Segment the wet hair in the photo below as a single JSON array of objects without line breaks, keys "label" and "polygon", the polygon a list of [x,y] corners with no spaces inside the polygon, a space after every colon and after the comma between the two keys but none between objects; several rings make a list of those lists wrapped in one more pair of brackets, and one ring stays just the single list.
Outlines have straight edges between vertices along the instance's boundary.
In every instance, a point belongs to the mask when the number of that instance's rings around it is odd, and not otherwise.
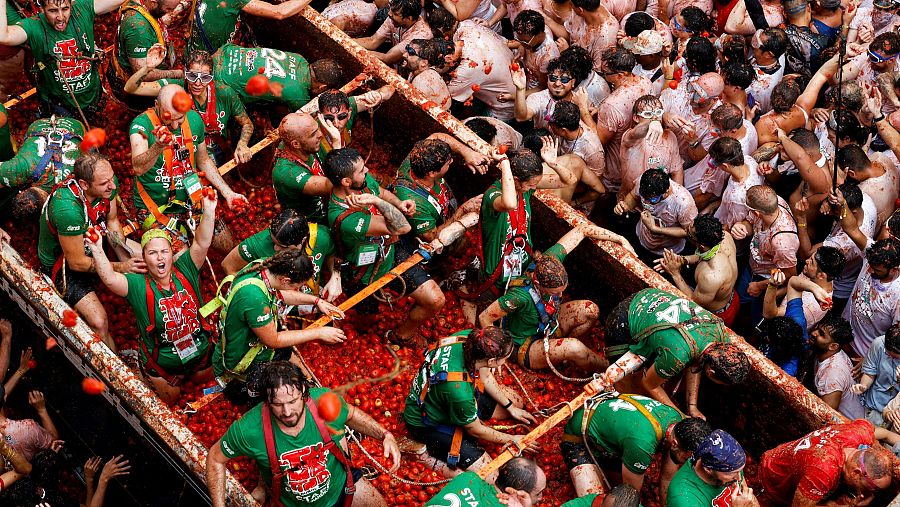
[{"label": "wet hair", "polygon": [[602,55],[602,60],[610,71],[631,73],[636,64],[635,56],[629,51],[622,47],[614,47],[605,50]]},{"label": "wet hair", "polygon": [[558,101],[549,123],[553,126],[571,131],[577,131],[580,125],[581,112],[579,106],[569,101]]},{"label": "wet hair", "polygon": [[314,62],[310,65],[314,75],[315,81],[325,85],[329,88],[338,88],[344,84],[343,71],[341,65],[335,60],[327,58],[323,58]]},{"label": "wet hair", "polygon": [[766,214],[770,214],[776,212],[779,206],[778,197],[772,188],[766,185],[763,184],[750,187],[747,191],[746,200],[746,204],[751,208]]},{"label": "wet hair", "polygon": [[862,191],[857,183],[851,181],[847,181],[838,187],[841,192],[846,202],[849,209],[854,210],[858,209],[862,204],[864,198]]},{"label": "wet hair", "polygon": [[716,58],[717,54],[714,46],[707,38],[695,36],[688,40],[684,54],[686,65],[688,69],[691,73],[702,74],[713,72],[717,72],[716,65]]},{"label": "wet hair", "polygon": [[685,21],[684,26],[693,32],[698,34],[710,31],[713,25],[713,19],[701,9],[695,6],[690,6],[683,9],[679,13]]},{"label": "wet hair", "polygon": [[574,74],[568,66],[565,61],[560,58],[555,58],[548,62],[546,74],[549,75],[553,74],[554,72],[558,72],[561,74],[572,76],[574,79]]},{"label": "wet hair", "polygon": [[105,161],[109,163],[109,158],[105,155],[95,151],[81,153],[76,160],[73,166],[72,173],[76,180],[83,180],[89,183],[93,183],[95,170],[97,165],[100,161]]},{"label": "wet hair", "polygon": [[760,39],[760,50],[772,53],[777,58],[784,54],[787,48],[788,40],[787,36],[784,30],[780,28],[767,28],[763,30]]},{"label": "wet hair", "polygon": [[280,245],[292,246],[304,246],[309,236],[309,226],[306,217],[294,209],[289,208],[284,209],[273,218],[270,225],[270,233]]},{"label": "wet hair", "polygon": [[849,321],[839,316],[833,315],[829,312],[826,316],[815,325],[815,329],[827,329],[832,341],[842,346],[850,344],[853,340],[852,328]]},{"label": "wet hair", "polygon": [[450,145],[444,141],[439,139],[424,139],[415,144],[409,155],[411,173],[416,177],[423,178],[432,172],[438,172],[450,159],[452,155],[452,151]]},{"label": "wet hair", "polygon": [[744,61],[730,60],[722,69],[722,73],[723,79],[726,85],[736,86],[743,89],[748,88],[753,83],[756,74],[752,66],[748,62]]},{"label": "wet hair", "polygon": [[601,4],[601,0],[572,0],[573,5],[578,8],[584,9],[584,10],[589,12],[593,12],[597,10]]},{"label": "wet hair", "polygon": [[336,109],[345,108],[350,109],[350,104],[349,97],[342,90],[327,90],[318,95],[318,99],[319,111],[324,112],[329,109]]},{"label": "wet hair", "polygon": [[896,237],[900,237],[900,210],[897,210],[889,216],[885,223],[888,233]]},{"label": "wet hair", "polygon": [[900,266],[900,241],[890,238],[877,241],[870,247],[866,251],[866,258],[870,265],[882,267],[889,269],[894,269]]},{"label": "wet hair", "polygon": [[454,28],[457,26],[457,19],[446,8],[429,1],[425,1],[425,19],[436,38],[452,37]]},{"label": "wet hair", "polygon": [[694,452],[700,444],[712,433],[713,429],[707,421],[701,418],[695,417],[688,417],[675,424],[673,431],[675,437],[681,449],[690,452]]},{"label": "wet hair", "polygon": [[641,176],[639,186],[639,195],[646,199],[654,198],[664,194],[670,187],[670,178],[661,168],[652,168],[644,172]]},{"label": "wet hair", "polygon": [[397,13],[403,18],[411,18],[416,19],[420,16],[422,9],[422,3],[418,0],[389,0],[388,7],[389,11]]},{"label": "wet hair", "polygon": [[869,47],[869,50],[884,55],[892,55],[900,52],[900,35],[899,35],[892,31],[888,31],[876,36],[872,41]]},{"label": "wet hair", "polygon": [[723,226],[719,219],[710,213],[704,213],[697,216],[693,221],[694,231],[694,236],[696,241],[703,246],[712,247],[722,242],[724,238],[724,231]]},{"label": "wet hair", "polygon": [[44,203],[46,199],[46,195],[37,187],[30,187],[17,193],[12,200],[12,210],[14,218],[18,221],[25,222],[33,221],[41,211]]},{"label": "wet hair", "polygon": [[350,178],[352,174],[357,161],[361,159],[360,153],[354,148],[345,147],[345,148],[334,149],[327,154],[324,161],[324,172],[333,185],[337,186],[341,186],[341,180],[344,178]]},{"label": "wet hair", "polygon": [[742,145],[739,140],[729,137],[720,137],[714,141],[710,146],[708,153],[712,161],[719,165],[724,164],[728,164],[734,166],[742,165],[744,162],[744,154]]},{"label": "wet hair", "polygon": [[871,165],[871,161],[862,148],[857,145],[848,145],[839,149],[836,156],[838,167],[849,170],[858,171],[862,171],[866,169]]},{"label": "wet hair", "polygon": [[632,336],[630,330],[629,318],[630,306],[638,292],[635,292],[622,300],[610,311],[604,323],[604,330],[607,343],[616,344],[623,344],[632,343]]},{"label": "wet hair", "polygon": [[654,95],[649,95],[649,94],[640,97],[633,103],[632,114],[635,115],[648,109],[660,109],[665,108],[659,98]]},{"label": "wet hair", "polygon": [[818,151],[820,147],[819,139],[814,132],[805,128],[797,128],[790,132],[789,136],[791,140],[803,148],[808,151]]},{"label": "wet hair", "polygon": [[288,248],[278,252],[273,256],[260,263],[249,268],[245,273],[260,272],[267,269],[274,275],[286,277],[295,283],[306,282],[314,273],[312,262],[304,250],[297,248]]},{"label": "wet hair", "polygon": [[803,330],[799,324],[790,318],[780,316],[764,320],[759,327],[759,338],[762,348],[766,350],[766,356],[778,365],[783,364],[798,356],[803,351]]},{"label": "wet hair", "polygon": [[655,21],[650,15],[642,11],[636,11],[627,17],[623,28],[627,37],[636,37],[644,31],[655,29]]},{"label": "wet hair", "polygon": [[[852,111],[859,111],[863,106],[864,100],[863,89],[856,81],[845,81],[838,87],[832,87],[827,90],[825,94],[826,100],[834,106],[836,103],[838,91],[840,91],[842,102],[842,112],[846,115],[852,116],[854,120],[858,121]],[[842,123],[846,121],[844,117],[841,118]]]},{"label": "wet hair", "polygon": [[463,348],[464,364],[467,371],[471,372],[475,370],[475,363],[480,360],[497,359],[503,359],[509,357],[515,348],[515,344],[508,332],[498,327],[492,326],[482,329],[473,329],[467,336],[463,344]]},{"label": "wet hair", "polygon": [[721,39],[721,47],[722,57],[729,63],[746,63],[747,46],[746,39],[741,36],[723,36]]},{"label": "wet hair", "polygon": [[528,9],[519,13],[513,22],[513,27],[515,32],[529,35],[530,36],[536,36],[545,31],[545,21],[543,16],[535,10]]},{"label": "wet hair", "polygon": [[540,156],[540,152],[543,146],[542,137],[551,136],[552,134],[548,129],[536,129],[531,131],[526,135],[524,136],[521,148],[529,150]]},{"label": "wet hair", "polygon": [[818,266],[818,270],[824,273],[828,281],[832,281],[840,275],[845,267],[846,259],[843,253],[836,248],[828,246],[820,246],[816,251],[814,258]]},{"label": "wet hair", "polygon": [[189,54],[185,63],[185,70],[189,68],[194,64],[198,64],[209,67],[211,69],[213,69],[213,61],[212,57],[208,51],[198,49],[193,51]]},{"label": "wet hair", "polygon": [[260,374],[256,379],[256,385],[252,386],[253,390],[259,393],[263,393],[267,402],[272,402],[278,389],[284,386],[289,386],[293,387],[301,394],[301,398],[304,402],[308,399],[310,390],[313,385],[298,366],[288,361],[271,361],[264,365],[261,370]]},{"label": "wet hair", "polygon": [[488,143],[492,142],[496,136],[497,130],[493,124],[484,118],[477,117],[473,117],[468,119],[463,123],[481,139]]},{"label": "wet hair", "polygon": [[[614,500],[611,507],[639,507],[640,503],[640,495],[638,491],[630,485],[622,483],[616,486],[608,493],[607,498],[612,497]],[[604,504],[606,504],[606,500],[604,500]]]},{"label": "wet hair", "polygon": [[444,62],[443,56],[440,52],[437,46],[432,39],[414,39],[409,44],[417,48],[417,56],[426,61],[430,66],[437,67],[441,66]]},{"label": "wet hair", "polygon": [[535,265],[534,278],[537,284],[544,288],[553,289],[562,287],[568,284],[568,279],[567,272],[562,262],[554,257],[546,255],[540,255],[535,261]]},{"label": "wet hair", "polygon": [[784,113],[790,111],[802,93],[802,91],[797,83],[792,80],[782,80],[772,89],[771,98],[770,97],[772,108],[779,113]]},{"label": "wet hair", "polygon": [[559,59],[570,69],[574,78],[579,84],[589,77],[593,71],[593,61],[590,55],[585,48],[577,45],[572,45],[564,51],[560,53]]},{"label": "wet hair", "polygon": [[700,371],[708,366],[717,379],[727,385],[734,385],[743,383],[749,374],[750,368],[750,364],[745,354],[734,345],[729,343],[716,343],[712,345],[702,354],[700,364]]},{"label": "wet hair", "polygon": [[542,174],[543,172],[543,166],[540,157],[535,153],[526,149],[521,149],[514,152],[510,158],[511,172],[515,179],[521,182],[524,182]]},{"label": "wet hair", "polygon": [[863,128],[858,119],[852,111],[853,110],[845,109],[839,113],[835,113],[840,120],[835,133],[837,141],[847,140],[855,144],[860,145],[864,144],[868,134],[868,130]]},{"label": "wet hair", "polygon": [[445,64],[445,58],[454,54],[456,45],[452,39],[433,38],[430,43],[434,47],[437,54],[436,58],[438,62],[433,65],[441,67]]},{"label": "wet hair", "polygon": [[885,346],[886,350],[896,353],[900,353],[900,323],[891,325],[885,333]]},{"label": "wet hair", "polygon": [[891,476],[893,468],[893,457],[888,450],[878,445],[875,446],[864,450],[863,463],[865,467],[864,474],[873,480],[877,480],[882,478]]},{"label": "wet hair", "polygon": [[531,493],[536,487],[538,475],[538,467],[536,463],[529,459],[521,457],[517,457],[504,464],[499,470],[495,484],[502,492],[507,488],[511,488],[515,490]]},{"label": "wet hair", "polygon": [[711,111],[710,118],[715,126],[727,131],[738,129],[743,125],[743,112],[736,106],[729,102],[725,102]]}]

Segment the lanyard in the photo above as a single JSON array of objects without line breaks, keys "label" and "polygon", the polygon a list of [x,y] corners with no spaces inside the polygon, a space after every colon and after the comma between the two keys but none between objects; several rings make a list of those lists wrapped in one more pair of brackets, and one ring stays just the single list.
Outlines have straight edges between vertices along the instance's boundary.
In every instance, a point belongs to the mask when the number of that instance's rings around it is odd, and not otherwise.
[{"label": "lanyard", "polygon": [[206,132],[210,134],[219,134],[220,132],[216,102],[215,85],[213,80],[208,84],[207,91],[207,98],[205,110],[201,111],[198,102],[194,101],[197,111],[200,112],[206,129]]},{"label": "lanyard", "polygon": [[318,158],[316,154],[313,154],[309,157],[313,159],[312,167],[293,153],[286,149],[278,149],[275,154],[276,158],[284,158],[294,163],[303,167],[314,175],[317,176],[325,176],[325,175]]},{"label": "lanyard", "polygon": [[[527,234],[527,230],[528,226],[525,205],[524,194],[520,194],[518,197],[518,202],[516,210],[513,212],[508,213],[508,220],[512,230],[512,236],[517,236]],[[521,226],[524,230],[520,231]]]}]

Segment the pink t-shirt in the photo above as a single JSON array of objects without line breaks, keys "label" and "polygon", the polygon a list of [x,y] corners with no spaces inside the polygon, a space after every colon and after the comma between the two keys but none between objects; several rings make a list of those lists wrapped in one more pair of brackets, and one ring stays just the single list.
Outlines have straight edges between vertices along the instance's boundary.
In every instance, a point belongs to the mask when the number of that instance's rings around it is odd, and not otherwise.
[{"label": "pink t-shirt", "polygon": [[363,35],[373,23],[378,7],[373,3],[367,2],[364,0],[343,0],[339,2],[328,6],[321,13],[323,17],[336,24],[344,27],[343,31],[352,37],[358,37]]},{"label": "pink t-shirt", "polygon": [[[499,102],[497,95],[503,93],[513,96],[515,88],[507,70],[512,62],[513,56],[504,39],[488,28],[466,19],[460,23],[454,38],[456,44],[462,44],[461,59],[448,86],[450,93],[454,100],[464,102],[473,96],[487,105],[493,117],[503,120],[511,120],[514,116],[514,101]],[[473,91],[473,85],[478,85],[478,91]]]},{"label": "pink t-shirt", "polygon": [[573,44],[578,45],[584,48],[592,58],[594,71],[600,72],[602,63],[602,56],[604,51],[616,45],[616,35],[619,29],[619,25],[615,17],[609,15],[600,26],[586,26],[582,33],[577,38],[573,35],[571,39]]},{"label": "pink t-shirt", "polygon": [[534,128],[537,129],[548,128],[550,120],[555,110],[556,100],[551,97],[549,90],[545,89],[539,92],[533,93],[526,98],[526,107],[533,116]]},{"label": "pink t-shirt", "polygon": [[514,22],[517,16],[524,10],[533,10],[538,12],[542,12],[542,6],[540,0],[512,0],[514,1],[504,0],[503,2],[507,8],[507,18],[512,22]]},{"label": "pink t-shirt", "polygon": [[413,86],[424,94],[427,99],[435,103],[445,111],[450,109],[452,102],[449,90],[441,75],[433,69],[429,68],[414,77],[411,82]]},{"label": "pink t-shirt", "polygon": [[432,39],[432,32],[430,28],[423,18],[416,21],[411,27],[407,28],[397,27],[389,16],[387,19],[377,31],[374,37],[379,38],[383,37],[386,41],[390,41],[391,45],[404,47],[415,39]]},{"label": "pink t-shirt", "polygon": [[879,163],[883,165],[885,169],[885,173],[881,176],[867,179],[859,184],[860,189],[872,198],[878,213],[878,227],[882,226],[895,209],[896,200],[900,191],[900,174],[897,167],[890,158],[880,153],[876,153],[869,156],[872,163]]},{"label": "pink t-shirt", "polygon": [[865,418],[865,412],[858,395],[852,393],[851,388],[855,383],[852,377],[852,364],[848,355],[842,350],[821,362],[815,361],[815,385],[820,397],[838,391],[842,392],[841,399],[838,409],[845,417],[852,420]]},{"label": "pink t-shirt", "polygon": [[521,145],[524,137],[510,125],[495,118],[483,116],[474,116],[466,119],[466,122],[474,118],[478,118],[483,119],[496,128],[496,134],[491,144],[493,147],[504,145],[508,146],[508,151],[516,151]]},{"label": "pink t-shirt", "polygon": [[560,140],[558,155],[571,154],[575,154],[581,157],[584,161],[589,169],[598,176],[602,178],[606,170],[606,165],[604,153],[604,149],[597,135],[593,130],[588,128],[584,123],[581,123],[582,133],[578,138],[572,141]]},{"label": "pink t-shirt", "polygon": [[525,50],[525,68],[527,79],[527,88],[537,88],[540,84],[540,77],[547,75],[547,68],[550,61],[560,56],[559,50],[553,38],[552,33],[549,28],[545,28],[545,39],[544,43],[533,51],[529,50]]},{"label": "pink t-shirt", "polygon": [[[728,174],[711,165],[711,160],[709,154],[685,171],[685,186],[694,194],[700,192],[720,196],[728,180]],[[758,139],[756,131],[753,125],[745,119],[743,123],[745,133],[739,141],[745,156],[753,153],[758,148]],[[717,137],[711,132],[701,140],[701,144],[708,150]]]},{"label": "pink t-shirt", "polygon": [[619,159],[621,167],[621,178],[618,183],[622,184],[622,189],[607,187],[607,191],[613,192],[619,190],[621,195],[631,191],[630,185],[624,183],[637,181],[645,171],[652,168],[660,168],[669,174],[683,170],[683,162],[680,156],[677,138],[673,132],[665,129],[659,143],[650,143],[646,137],[632,147],[626,147],[621,143]]},{"label": "pink t-shirt", "polygon": [[780,68],[772,74],[767,74],[761,70],[754,63],[755,79],[747,89],[747,92],[752,95],[759,107],[760,113],[764,114],[772,110],[770,102],[772,92],[774,88],[782,79],[784,75],[786,58],[783,54],[778,60]]},{"label": "pink t-shirt", "polygon": [[[685,228],[692,224],[698,213],[695,203],[689,191],[674,181],[670,181],[671,192],[669,196],[654,205],[642,202],[643,207],[652,213],[661,227],[680,227]],[[662,255],[665,248],[678,252],[684,249],[686,242],[684,238],[678,238],[652,233],[644,227],[643,222],[639,220],[636,227],[636,233],[642,246],[648,250],[658,255]],[[639,199],[639,180],[634,182],[634,188],[631,193]]]},{"label": "pink t-shirt", "polygon": [[573,9],[564,15],[557,13],[553,0],[542,0],[542,11],[550,18],[557,23],[562,24],[569,34],[569,41],[574,41],[579,39],[584,33],[587,27],[585,20],[576,14]]},{"label": "pink t-shirt", "polygon": [[[694,126],[696,136],[707,150],[714,140],[710,135],[712,128],[709,112],[715,109],[721,103],[718,99],[707,111],[699,114],[694,111],[690,103],[690,95],[687,91],[687,79],[682,79],[676,89],[665,88],[659,96],[666,112],[679,116]],[[688,140],[683,136],[679,136],[680,151],[684,160],[690,161],[688,154]]]},{"label": "pink t-shirt", "polygon": [[6,442],[10,445],[27,460],[31,461],[36,453],[44,449],[49,448],[53,440],[52,435],[39,424],[35,421],[31,419],[17,420],[7,419],[5,423],[0,423],[0,430],[6,438]]},{"label": "pink t-shirt", "polygon": [[636,0],[602,0],[601,3],[619,22],[623,22],[625,17],[636,10],[637,2]]},{"label": "pink t-shirt", "polygon": [[729,230],[735,224],[741,221],[749,220],[750,210],[746,203],[746,192],[750,187],[764,183],[764,178],[758,174],[756,161],[751,156],[744,156],[744,162],[749,170],[749,175],[740,182],[730,177],[722,194],[720,204],[714,215],[722,223],[725,230]]},{"label": "pink t-shirt", "polygon": [[[845,259],[845,266],[843,272],[833,281],[835,297],[843,299],[848,299],[860,272],[864,257],[863,253],[841,227],[839,223],[835,223],[827,238],[823,241],[823,245],[836,248],[841,251]],[[863,218],[859,224],[859,230],[868,237],[873,237],[877,230],[877,211],[872,200],[867,194],[863,193],[863,201],[861,207],[863,211]]]},{"label": "pink t-shirt", "polygon": [[639,97],[652,93],[652,84],[646,78],[640,77],[630,85],[617,87],[601,105],[597,115],[596,121],[598,125],[603,127],[614,134],[607,146],[606,175],[603,180],[604,185],[610,185],[618,190],[622,178],[619,159],[622,135],[632,126],[632,112],[634,103]]},{"label": "pink t-shirt", "polygon": [[800,245],[797,233],[797,227],[792,214],[786,202],[778,196],[779,216],[770,227],[766,228],[761,218],[754,214],[750,214],[749,220],[753,226],[753,237],[750,244],[750,266],[753,274],[767,278],[771,276],[771,270],[777,267],[783,270],[797,266],[797,252]]}]

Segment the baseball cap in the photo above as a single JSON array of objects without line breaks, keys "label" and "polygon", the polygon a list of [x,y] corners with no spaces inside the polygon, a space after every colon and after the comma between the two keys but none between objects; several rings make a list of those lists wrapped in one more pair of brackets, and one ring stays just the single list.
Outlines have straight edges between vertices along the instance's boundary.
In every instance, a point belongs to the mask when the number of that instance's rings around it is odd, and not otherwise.
[{"label": "baseball cap", "polygon": [[655,30],[644,30],[635,37],[626,39],[622,41],[622,46],[631,52],[635,55],[652,55],[661,52],[664,44],[663,36]]}]

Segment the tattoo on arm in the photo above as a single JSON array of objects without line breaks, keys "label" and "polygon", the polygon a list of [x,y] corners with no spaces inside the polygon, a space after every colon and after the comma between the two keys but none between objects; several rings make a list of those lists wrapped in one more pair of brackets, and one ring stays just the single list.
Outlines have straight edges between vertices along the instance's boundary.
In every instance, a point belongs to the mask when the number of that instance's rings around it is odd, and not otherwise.
[{"label": "tattoo on arm", "polygon": [[409,229],[409,223],[400,210],[396,207],[380,198],[375,204],[376,208],[381,212],[385,219],[387,227],[392,234],[398,234],[404,229]]}]

